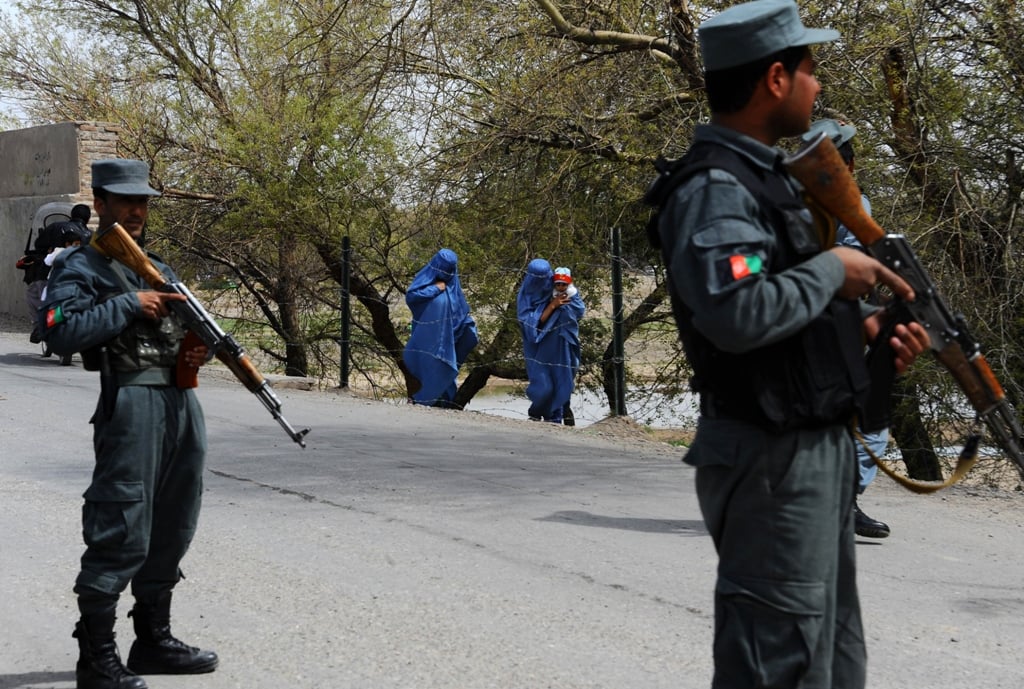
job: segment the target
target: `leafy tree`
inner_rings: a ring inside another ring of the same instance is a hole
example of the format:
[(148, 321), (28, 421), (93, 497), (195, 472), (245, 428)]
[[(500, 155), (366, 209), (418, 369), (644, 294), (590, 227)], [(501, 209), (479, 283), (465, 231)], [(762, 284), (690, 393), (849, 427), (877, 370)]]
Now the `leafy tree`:
[[(649, 151), (666, 145), (661, 127), (678, 125), (679, 111), (699, 112), (698, 100), (686, 87), (680, 88), (666, 65), (695, 57), (671, 46), (669, 40), (631, 33), (641, 29), (657, 30), (659, 19), (645, 3), (590, 4), (577, 10), (587, 21), (609, 23), (616, 28), (591, 34), (576, 31), (555, 6), (546, 3), (492, 4), (482, 7), (454, 0), (431, 1), (414, 33), (424, 40), (407, 46), (403, 61), (412, 79), (431, 95), (428, 140), (434, 154), (420, 172), (420, 188), (434, 223), (442, 226), (459, 246), (486, 246), (489, 260), (475, 265), (470, 255), (468, 278), (477, 301), (486, 304), (491, 319), (483, 325), (484, 343), (470, 360), (471, 371), (459, 398), (466, 401), (492, 374), (514, 379), (524, 377), (514, 305), (520, 272), (530, 258), (540, 255), (573, 268), (592, 307), (608, 296), (610, 229), (621, 227), (634, 270), (644, 271), (651, 259), (642, 231), (647, 212), (637, 203), (651, 172), (638, 166), (653, 159)], [(585, 382), (608, 389), (611, 375), (607, 327), (593, 319), (585, 322)], [(648, 321), (666, 318), (649, 304), (628, 320), (627, 331), (638, 332)], [(655, 291), (654, 305), (664, 300), (664, 289)]]
[[(1013, 40), (1024, 26), (1013, 3), (940, 3), (923, 1), (836, 10), (835, 21), (850, 42), (838, 47), (839, 59), (823, 61), (838, 67), (827, 74), (824, 103), (833, 112), (847, 113), (861, 130), (859, 160), (867, 162), (858, 176), (874, 202), (876, 215), (885, 227), (908, 235), (954, 309), (962, 311), (1012, 400), (1020, 403), (1020, 329), (1016, 323), (1022, 296), (1014, 275), (1019, 269), (1020, 253), (1013, 248), (1021, 226), (1016, 214), (1020, 199), (1020, 112), (1019, 44)], [(973, 418), (946, 373), (934, 365), (922, 364), (901, 385), (901, 402), (893, 429), (911, 473), (929, 479), (940, 472), (932, 444), (945, 445), (970, 432)], [(860, 88), (843, 88), (851, 81)]]
[(30, 30), (6, 22), (0, 62), (5, 82), (35, 99), (25, 101), (26, 112), (42, 121), (58, 113), (61, 119), (114, 121), (123, 127), (120, 144), (125, 154), (149, 160), (164, 194), (152, 227), (166, 245), (202, 258), (199, 268), (227, 272), (241, 285), (257, 314), (241, 313), (239, 321), (253, 326), (255, 341), (292, 376), (309, 373), (308, 344), (332, 337), (316, 319), (325, 268), (317, 255), (331, 251), (345, 229), (364, 232), (378, 209), (390, 202), (396, 132), (389, 121), (380, 85), (379, 62), (367, 58), (392, 28), (388, 7), (371, 3), (260, 1), (149, 0), (110, 2), (99, 0), (53, 0), (20, 7)]
[[(840, 5), (811, 2), (803, 6), (814, 24), (839, 27), (844, 38), (838, 43), (816, 47), (822, 91), (819, 116), (842, 117), (858, 125), (859, 175), (884, 226), (908, 234), (954, 307), (964, 311), (1013, 399), (1020, 402), (1019, 378), (1021, 349), (1019, 319), (1020, 290), (1011, 278), (1019, 268), (1020, 252), (1015, 251), (1021, 186), (1019, 159), (1022, 49), (1019, 40), (1024, 23), (1015, 2), (955, 3), (915, 0)], [(705, 3), (699, 10), (678, 2), (667, 3), (669, 33), (617, 30), (618, 4), (591, 2), (579, 3), (536, 0), (535, 5), (551, 22), (558, 36), (575, 44), (581, 57), (601, 46), (621, 52), (642, 44), (656, 50), (676, 83), (687, 85), (699, 103), (701, 93), (694, 54), (693, 29), (701, 17), (721, 9), (722, 3)], [(939, 470), (933, 444), (947, 444), (967, 431), (973, 415), (951, 388), (949, 376), (924, 362), (900, 386), (902, 393), (894, 427), (912, 475), (933, 479)], [(629, 150), (639, 159), (687, 141), (698, 110), (676, 107), (674, 126), (664, 126), (661, 147), (637, 145)], [(660, 9), (647, 7), (652, 16)]]

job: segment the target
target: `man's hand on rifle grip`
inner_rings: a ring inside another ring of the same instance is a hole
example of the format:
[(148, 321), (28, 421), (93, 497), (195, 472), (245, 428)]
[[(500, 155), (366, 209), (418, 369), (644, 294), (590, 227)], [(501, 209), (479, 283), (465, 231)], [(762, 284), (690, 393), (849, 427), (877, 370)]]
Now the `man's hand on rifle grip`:
[(153, 291), (143, 291), (135, 292), (140, 304), (139, 312), (141, 316), (151, 320), (159, 320), (166, 317), (170, 312), (166, 302), (175, 301), (185, 301), (186, 297), (182, 294)]
[(859, 299), (880, 284), (888, 286), (896, 296), (905, 301), (913, 301), (915, 296), (912, 288), (905, 280), (874, 258), (855, 248), (847, 247), (833, 247), (829, 251), (839, 258), (843, 265), (845, 273), (844, 282), (837, 294), (844, 299)]
[[(903, 374), (917, 357), (930, 347), (930, 338), (925, 328), (916, 322), (912, 321), (908, 323), (897, 323), (891, 331), (888, 343), (894, 357), (894, 366), (897, 374)], [(888, 310), (883, 309), (868, 317), (864, 323), (866, 339), (872, 343), (881, 331), (886, 319), (894, 317)]]
[(930, 337), (922, 325), (916, 322), (912, 322), (908, 324), (897, 324), (889, 341), (895, 355), (895, 367), (897, 375), (904, 373), (918, 356), (930, 347)]
[(210, 358), (208, 355), (208, 349), (204, 343), (182, 350), (182, 355), (186, 364), (192, 368), (198, 368), (206, 363)]

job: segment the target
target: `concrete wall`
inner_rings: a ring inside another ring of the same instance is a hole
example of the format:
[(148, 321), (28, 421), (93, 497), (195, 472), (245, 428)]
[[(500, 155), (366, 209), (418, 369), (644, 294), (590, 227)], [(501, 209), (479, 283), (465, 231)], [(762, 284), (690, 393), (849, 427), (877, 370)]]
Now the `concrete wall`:
[(45, 202), (56, 201), (92, 204), (91, 181), (91, 164), (93, 160), (116, 157), (119, 128), (111, 124), (91, 122), (67, 122), (0, 133), (0, 251), (0, 313), (25, 318), (26, 325), (30, 322), (21, 271), (15, 268), (16, 261), (24, 252), (32, 218), (37, 208)]

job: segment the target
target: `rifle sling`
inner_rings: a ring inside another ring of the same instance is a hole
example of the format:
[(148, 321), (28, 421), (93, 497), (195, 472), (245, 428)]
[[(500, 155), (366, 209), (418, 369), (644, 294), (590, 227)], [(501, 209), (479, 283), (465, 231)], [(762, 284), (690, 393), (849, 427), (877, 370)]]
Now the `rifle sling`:
[(924, 481), (913, 479), (898, 473), (881, 460), (871, 449), (856, 426), (852, 429), (854, 437), (862, 446), (874, 462), (884, 473), (909, 491), (919, 494), (930, 494), (953, 485), (963, 479), (973, 467), (976, 462), (980, 444), (981, 436), (975, 433), (969, 437), (958, 457), (956, 465), (951, 475), (942, 482)]

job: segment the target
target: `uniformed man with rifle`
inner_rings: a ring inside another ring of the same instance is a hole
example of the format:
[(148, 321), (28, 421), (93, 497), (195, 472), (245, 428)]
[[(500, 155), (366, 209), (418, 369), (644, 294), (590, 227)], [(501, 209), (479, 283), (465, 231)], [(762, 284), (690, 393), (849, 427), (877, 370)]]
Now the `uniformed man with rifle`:
[[(908, 302), (916, 296), (906, 282), (875, 259), (853, 249), (834, 246), (816, 233), (798, 186), (786, 171), (778, 141), (805, 133), (818, 92), (812, 45), (836, 40), (838, 32), (804, 27), (794, 0), (759, 0), (731, 6), (698, 27), (711, 123), (697, 128), (692, 147), (677, 165), (664, 166), (645, 199), (661, 209), (649, 230), (664, 259), (674, 314), (701, 401), (696, 436), (684, 460), (696, 467), (696, 488), (702, 514), (719, 556), (715, 594), (714, 689), (785, 687), (812, 689), (863, 689), (866, 676), (866, 656), (856, 584), (853, 514), (857, 469), (850, 426), (870, 386), (863, 353), (864, 337), (873, 338), (881, 325), (875, 318), (865, 323), (858, 299), (880, 283)], [(928, 345), (927, 332), (917, 323), (896, 326), (891, 338), (890, 365), (902, 372)]]
[[(171, 593), (182, 576), (179, 566), (195, 534), (200, 508), (207, 441), (203, 414), (193, 390), (180, 384), (207, 360), (208, 347), (201, 342), (183, 347), (185, 328), (171, 307), (188, 299), (183, 294), (155, 290), (131, 270), (89, 245), (62, 252), (52, 269), (44, 307), (46, 340), (57, 354), (81, 353), (86, 369), (100, 371), (102, 393), (93, 417), (95, 464), (92, 481), (84, 495), (83, 532), (86, 547), (75, 584), (80, 617), (74, 632), (80, 647), (76, 675), (78, 689), (145, 689), (144, 674), (190, 674), (214, 671), (219, 661), (216, 653), (187, 645), (173, 636), (170, 627)], [(142, 245), (150, 198), (160, 194), (149, 185), (149, 166), (139, 160), (109, 159), (92, 163), (94, 206), (101, 230), (117, 224)], [(136, 602), (131, 612), (136, 637), (124, 666), (117, 650), (114, 631), (118, 598), (129, 585)], [(147, 257), (169, 281), (175, 274), (153, 254)]]

